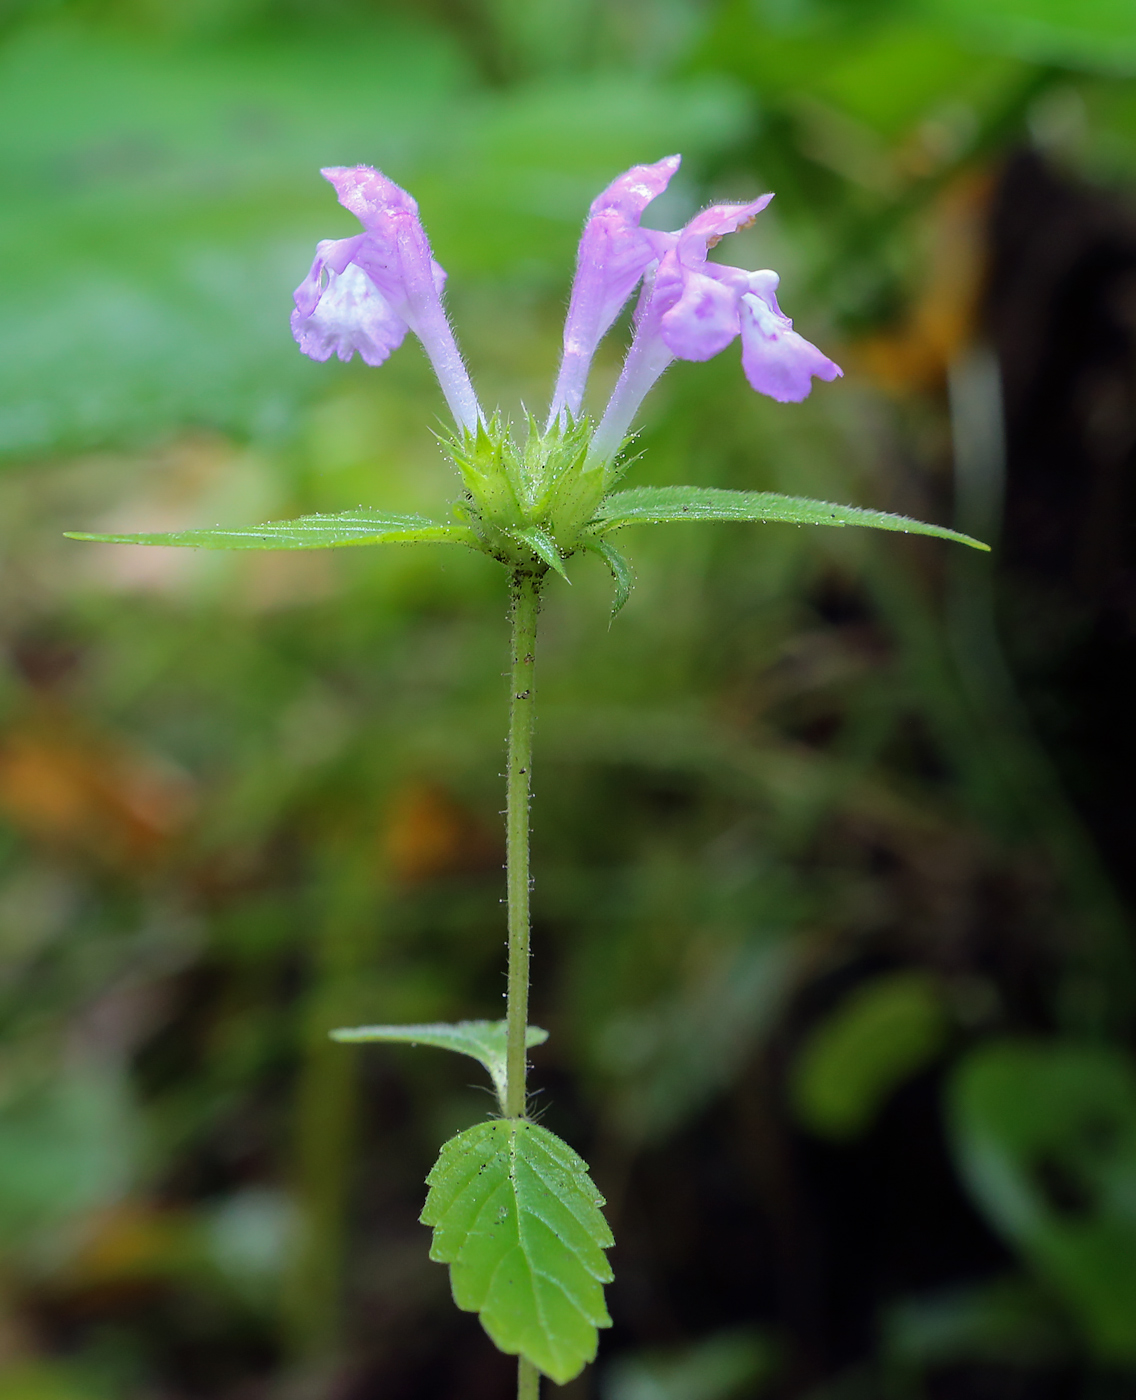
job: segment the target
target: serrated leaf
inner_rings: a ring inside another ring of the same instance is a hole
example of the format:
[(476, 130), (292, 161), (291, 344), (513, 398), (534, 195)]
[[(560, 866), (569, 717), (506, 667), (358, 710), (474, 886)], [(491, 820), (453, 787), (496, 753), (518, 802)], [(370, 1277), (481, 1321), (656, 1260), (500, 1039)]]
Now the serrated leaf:
[[(337, 1029), (330, 1032), (331, 1039), (345, 1043), (364, 1043), (377, 1042), (421, 1044), (447, 1049), (476, 1058), (489, 1071), (500, 1103), (504, 1106), (506, 1082), (506, 1021), (471, 1020), (454, 1023), (439, 1023), (404, 1025), (377, 1025)], [(526, 1031), (526, 1045), (529, 1049), (548, 1040), (548, 1032), (540, 1027), (529, 1025)]]
[(933, 536), (959, 542), (987, 552), (989, 546), (957, 531), (891, 513), (766, 492), (745, 492), (714, 488), (677, 486), (637, 488), (612, 494), (601, 505), (593, 522), (598, 534), (604, 534), (627, 525), (694, 521), (782, 522), (800, 525), (855, 526)]
[(485, 1330), (501, 1351), (521, 1355), (558, 1384), (565, 1384), (596, 1356), (598, 1328), (610, 1325), (602, 1288), (613, 1276), (604, 1252), (614, 1241), (600, 1208), (604, 1203), (579, 1156), (551, 1132), (526, 1120), (506, 1119), (476, 1125), (446, 1143), (427, 1181), (431, 1188), (420, 1220), (435, 1228), (430, 1258), (450, 1265), (453, 1296), (459, 1309), (478, 1312)]
[(525, 544), (540, 558), (558, 573), (567, 582), (571, 582), (566, 571), (558, 547), (550, 534), (538, 526), (511, 528), (508, 532), (514, 539)]
[(603, 538), (588, 543), (587, 547), (605, 561), (611, 573), (615, 589), (615, 594), (611, 614), (613, 619), (627, 602), (634, 582), (634, 576), (630, 563), (618, 550)]
[(249, 527), (197, 529), (165, 533), (114, 534), (106, 533), (66, 532), (68, 538), (100, 542), (232, 550), (298, 550), (381, 544), (449, 542), (477, 546), (477, 537), (467, 526), (437, 523), (424, 517), (361, 509), (333, 514), (316, 514), (285, 521), (269, 522)]

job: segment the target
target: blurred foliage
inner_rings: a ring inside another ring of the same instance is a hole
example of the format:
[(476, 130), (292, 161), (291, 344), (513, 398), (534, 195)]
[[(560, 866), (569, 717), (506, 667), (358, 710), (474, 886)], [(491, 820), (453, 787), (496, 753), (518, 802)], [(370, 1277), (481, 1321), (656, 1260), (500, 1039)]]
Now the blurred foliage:
[[(797, 409), (754, 399), (733, 360), (674, 367), (648, 406), (633, 482), (780, 490), (904, 512), (996, 535), (1007, 477), (996, 358), (983, 348), (992, 205), (1009, 153), (1026, 148), (1098, 200), (1136, 178), (1136, 17), (1124, 0), (245, 0), (9, 0), (0, 6), (0, 240), (10, 272), (0, 291), (0, 1247), (0, 1397), (506, 1396), (512, 1379), (472, 1320), (455, 1313), (417, 1217), (437, 1143), (490, 1108), (458, 1057), (331, 1044), (335, 1025), (497, 1017), (501, 993), (504, 583), (488, 560), (431, 550), (237, 557), (75, 544), (61, 530), (170, 530), (369, 505), (434, 514), (455, 494), (430, 432), (442, 408), (421, 354), (409, 345), (378, 372), (300, 358), (286, 316), (316, 239), (350, 231), (317, 167), (374, 162), (413, 191), (444, 267), (455, 325), (485, 402), (539, 407), (553, 378), (576, 237), (589, 199), (623, 166), (682, 149), (684, 168), (651, 219), (672, 227), (708, 198), (779, 192), (759, 226), (731, 240), (731, 260), (780, 270), (785, 304), (847, 374)], [(938, 542), (727, 525), (627, 533), (637, 590), (608, 630), (609, 584), (596, 560), (550, 590), (542, 636), (535, 842), (534, 1019), (552, 1033), (533, 1056), (549, 1123), (589, 1159), (619, 1242), (596, 1392), (619, 1399), (753, 1394), (1124, 1395), (1133, 1393), (1132, 957), (1124, 862), (1104, 851), (1081, 802), (1101, 776), (1067, 761), (1060, 696), (1039, 681), (1020, 697), (1020, 657), (1048, 655), (1073, 608), (1055, 576), (1016, 611), (1007, 565), (960, 558)], [(1083, 410), (1107, 438), (1132, 378)], [(596, 401), (618, 372), (618, 335), (596, 365)]]
[(945, 1013), (934, 985), (923, 973), (901, 972), (878, 977), (855, 991), (814, 1030), (801, 1049), (791, 1085), (799, 1117), (816, 1133), (837, 1138), (861, 1134), (897, 1087), (932, 1060), (942, 1048), (947, 1027)]
[(774, 1348), (756, 1331), (742, 1329), (715, 1334), (678, 1353), (661, 1353), (631, 1357), (609, 1368), (603, 1393), (605, 1400), (723, 1400), (752, 1391), (755, 1385), (763, 1382), (775, 1366)]
[(973, 1054), (956, 1082), (953, 1106), (962, 1168), (996, 1223), (1030, 1255), (1081, 1316), (1095, 1346), (1105, 1358), (1131, 1362), (1136, 1356), (1132, 1319), (1136, 1310), (1136, 1081), (1129, 1060), (1101, 1047), (1037, 1046), (994, 1043)]

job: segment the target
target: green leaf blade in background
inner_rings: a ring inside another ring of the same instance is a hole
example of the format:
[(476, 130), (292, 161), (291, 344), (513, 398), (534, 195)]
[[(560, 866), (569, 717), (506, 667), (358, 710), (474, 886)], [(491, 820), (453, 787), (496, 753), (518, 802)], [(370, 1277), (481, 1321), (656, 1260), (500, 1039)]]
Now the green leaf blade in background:
[(1072, 1043), (993, 1042), (979, 1047), (959, 1065), (951, 1087), (948, 1116), (955, 1154), (963, 1179), (989, 1218), (1066, 1302), (1094, 1352), (1104, 1361), (1130, 1365), (1136, 1361), (1136, 1076), (1127, 1055), (1104, 1046)]
[(547, 1130), (528, 1121), (509, 1119), (479, 1124), (446, 1143), (427, 1181), (431, 1189), (420, 1220), (435, 1229), (430, 1258), (450, 1265), (453, 1296), (459, 1309), (479, 1312), (484, 1329), (501, 1351), (523, 1356), (558, 1384), (565, 1384), (595, 1358), (599, 1328), (611, 1325), (603, 1299), (603, 1285), (613, 1277), (604, 1253), (614, 1242), (600, 1209), (604, 1202), (588, 1176), (586, 1165), (572, 1149)]
[(128, 1088), (108, 1067), (95, 1064), (60, 1069), (39, 1085), (7, 1084), (0, 1105), (0, 1244), (7, 1248), (23, 1243), (44, 1225), (56, 1228), (94, 1208), (107, 1209), (127, 1194), (137, 1169), (140, 1129)]
[(1027, 60), (1120, 75), (1136, 74), (1136, 9), (1129, 0), (924, 0), (923, 8), (929, 15), (956, 28), (961, 35), (979, 44)]
[(945, 1046), (949, 1028), (941, 993), (931, 978), (919, 971), (904, 971), (877, 978), (855, 990), (811, 1032), (796, 1060), (790, 1082), (791, 1097), (798, 1117), (811, 1131), (834, 1140), (850, 1139), (867, 1128), (888, 1097), (900, 1084), (929, 1065)]
[(318, 166), (336, 162), (419, 162), (437, 131), (436, 117), (468, 80), (460, 53), (438, 31), (395, 21), (349, 44), (333, 35), (261, 45), (233, 43), (182, 50), (148, 39), (63, 25), (27, 30), (0, 47), (0, 180), (6, 192), (0, 215), (0, 250), (20, 261), (22, 275), (0, 293), (0, 457), (135, 440), (180, 424), (209, 426), (270, 439), (294, 429), (299, 406), (344, 371), (305, 363), (287, 329), (292, 290), (310, 261), (315, 238), (353, 231), (353, 223), (318, 177)]
[[(336, 1029), (330, 1032), (331, 1038), (339, 1043), (400, 1043), (448, 1049), (477, 1059), (490, 1073), (499, 1100), (503, 1109), (506, 1087), (507, 1034), (505, 1021), (470, 1020), (456, 1023), (438, 1023), (407, 1025), (378, 1025)], [(547, 1041), (549, 1032), (531, 1024), (526, 1030), (526, 1047), (531, 1048)]]
[(678, 1347), (651, 1348), (623, 1353), (606, 1368), (601, 1392), (606, 1400), (743, 1400), (764, 1393), (770, 1381), (775, 1378), (781, 1360), (777, 1343), (757, 1328), (744, 1326), (721, 1330)]
[(958, 542), (986, 552), (989, 546), (957, 531), (889, 513), (767, 492), (748, 492), (702, 487), (675, 486), (671, 487), (643, 487), (614, 493), (601, 504), (592, 527), (601, 535), (632, 524), (656, 524), (689, 521), (724, 521), (860, 527), (932, 536)]
[(160, 533), (111, 534), (67, 532), (67, 538), (92, 542), (230, 550), (306, 550), (382, 544), (453, 543), (478, 547), (475, 534), (465, 526), (437, 523), (424, 517), (363, 510), (317, 515), (246, 527), (199, 529)]

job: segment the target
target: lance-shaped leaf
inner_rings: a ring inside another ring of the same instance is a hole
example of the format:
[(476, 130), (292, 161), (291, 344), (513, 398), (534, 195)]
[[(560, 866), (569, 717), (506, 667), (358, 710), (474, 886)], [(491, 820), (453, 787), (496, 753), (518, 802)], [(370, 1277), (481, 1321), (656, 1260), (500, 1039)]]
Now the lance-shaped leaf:
[(602, 502), (593, 521), (592, 530), (601, 535), (630, 524), (693, 521), (779, 522), (801, 525), (855, 526), (934, 536), (962, 543), (988, 552), (989, 546), (957, 531), (890, 513), (765, 492), (743, 492), (717, 488), (679, 487), (642, 487), (611, 494)]
[(67, 532), (69, 538), (102, 542), (234, 550), (297, 550), (380, 544), (450, 542), (479, 547), (476, 535), (465, 525), (440, 523), (421, 516), (396, 514), (375, 510), (360, 509), (334, 514), (317, 514), (247, 527), (195, 529), (166, 533), (119, 534)]
[[(503, 1110), (506, 1084), (506, 1021), (471, 1020), (454, 1023), (440, 1023), (401, 1025), (378, 1025), (336, 1029), (329, 1033), (333, 1040), (346, 1043), (375, 1042), (421, 1044), (447, 1049), (473, 1057), (482, 1063), (489, 1072)], [(548, 1040), (548, 1031), (530, 1024), (526, 1031), (526, 1046), (530, 1048)]]
[(613, 580), (615, 591), (611, 615), (613, 619), (627, 602), (634, 580), (634, 576), (630, 563), (618, 550), (604, 538), (590, 540), (586, 544), (586, 548), (600, 556), (608, 566)]
[(569, 1146), (544, 1128), (524, 1120), (506, 1119), (477, 1124), (446, 1143), (427, 1181), (431, 1188), (420, 1220), (435, 1228), (430, 1258), (450, 1265), (453, 1296), (459, 1309), (479, 1312), (484, 1329), (502, 1352), (521, 1355), (560, 1385), (573, 1378), (597, 1354), (597, 1328), (610, 1326), (602, 1288), (613, 1276), (604, 1253), (614, 1242), (600, 1208), (605, 1203), (588, 1176), (586, 1164)]

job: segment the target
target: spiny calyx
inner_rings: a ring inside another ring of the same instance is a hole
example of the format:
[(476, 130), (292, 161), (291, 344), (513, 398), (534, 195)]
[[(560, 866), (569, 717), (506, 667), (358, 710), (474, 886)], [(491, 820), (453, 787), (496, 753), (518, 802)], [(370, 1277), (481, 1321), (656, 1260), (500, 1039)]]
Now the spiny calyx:
[(460, 520), (478, 534), (484, 550), (513, 568), (538, 562), (563, 573), (562, 561), (577, 550), (589, 546), (588, 529), (605, 494), (622, 471), (589, 455), (594, 426), (587, 418), (573, 419), (567, 415), (542, 432), (530, 416), (522, 439), (498, 412), (486, 423), (480, 422), (476, 428), (444, 437), (443, 444), (462, 477), (467, 497), (454, 508)]

